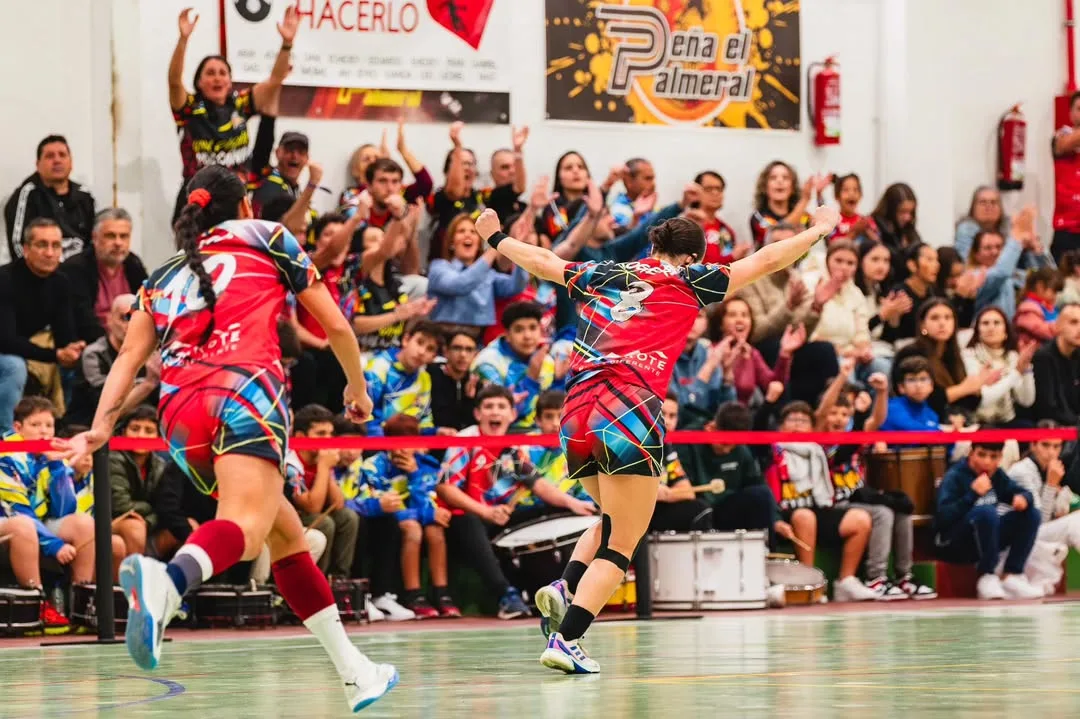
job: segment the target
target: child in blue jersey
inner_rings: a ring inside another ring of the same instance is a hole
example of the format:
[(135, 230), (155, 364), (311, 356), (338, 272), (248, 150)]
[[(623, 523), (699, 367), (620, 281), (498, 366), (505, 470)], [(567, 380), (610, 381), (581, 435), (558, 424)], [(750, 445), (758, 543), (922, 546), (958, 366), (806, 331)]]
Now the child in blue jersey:
[[(578, 480), (569, 478), (566, 457), (560, 446), (549, 447), (531, 446), (529, 450), (529, 458), (541, 476), (561, 491), (580, 500), (592, 503), (592, 499), (584, 490)], [(549, 390), (540, 394), (537, 403), (537, 426), (539, 434), (550, 435), (558, 435), (562, 411), (566, 396), (565, 392), (558, 390)], [(526, 496), (518, 503), (516, 511), (525, 511), (530, 508), (547, 506), (530, 490), (526, 490)]]
[[(358, 491), (352, 499), (346, 491), (347, 504), (363, 516), (378, 516), (392, 512), (396, 516), (402, 535), (402, 578), (405, 591), (403, 606), (415, 613), (417, 618), (458, 617), (460, 612), (454, 604), (448, 589), (446, 537), (445, 528), (450, 524), (451, 512), (435, 503), (435, 487), (438, 482), (440, 464), (438, 460), (415, 449), (402, 448), (378, 453), (364, 461)], [(384, 424), (385, 437), (416, 436), (420, 434), (420, 423), (415, 417), (405, 414), (396, 414)], [(426, 542), (435, 606), (421, 592), (420, 570), (422, 543)]]
[(901, 361), (897, 371), (898, 384), (897, 389), (900, 395), (889, 400), (887, 417), (880, 427), (881, 431), (940, 431), (940, 418), (927, 401), (935, 388), (928, 360), (921, 356), (911, 356)]
[(415, 417), (418, 421), (421, 434), (436, 434), (431, 407), (431, 379), (426, 367), (435, 357), (438, 351), (441, 335), (437, 325), (427, 320), (419, 320), (407, 327), (401, 347), (381, 351), (369, 361), (365, 370), (365, 377), (373, 404), (373, 412), (365, 427), (368, 436), (383, 436), (383, 424), (391, 417), (400, 413)]
[[(0, 455), (0, 500), (8, 504), (13, 512), (35, 520), (40, 546), (44, 554), (71, 568), (71, 578), (74, 583), (91, 583), (94, 577), (94, 524), (91, 516), (75, 513), (76, 499), (71, 470), (63, 461), (49, 454), (15, 453)], [(7, 435), (5, 440), (52, 440), (55, 435), (55, 408), (49, 400), (41, 397), (26, 397), (17, 404), (14, 413), (14, 432)]]
[(540, 393), (551, 388), (555, 375), (555, 362), (549, 354), (549, 348), (544, 344), (541, 323), (544, 308), (534, 302), (524, 301), (511, 303), (503, 312), (502, 321), (506, 334), (480, 351), (474, 361), (472, 371), (485, 383), (506, 387), (512, 394), (516, 413), (515, 428), (528, 429), (535, 425), (537, 401)]

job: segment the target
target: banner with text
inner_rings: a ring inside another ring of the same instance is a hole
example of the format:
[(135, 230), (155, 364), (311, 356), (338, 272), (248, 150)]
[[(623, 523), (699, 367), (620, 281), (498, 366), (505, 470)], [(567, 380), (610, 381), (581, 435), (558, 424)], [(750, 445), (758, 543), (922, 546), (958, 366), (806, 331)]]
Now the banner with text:
[(510, 82), (505, 59), (511, 51), (507, 33), (494, 31), (501, 25), (508, 26), (512, 0), (226, 0), (227, 53), (236, 82), (260, 82), (269, 76), (280, 42), (275, 27), (291, 4), (297, 8), (300, 23), (293, 50), (293, 69), (287, 81), (290, 85), (322, 87), (358, 87), (385, 90), (410, 90), (508, 93)]
[(547, 118), (554, 120), (773, 129), (798, 129), (800, 124), (800, 72), (799, 1), (719, 0), (546, 0)]

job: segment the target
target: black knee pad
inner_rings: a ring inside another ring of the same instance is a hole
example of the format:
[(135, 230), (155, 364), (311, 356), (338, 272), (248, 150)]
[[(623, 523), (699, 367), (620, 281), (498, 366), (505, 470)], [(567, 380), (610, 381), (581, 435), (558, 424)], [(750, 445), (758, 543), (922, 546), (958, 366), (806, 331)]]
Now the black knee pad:
[(611, 521), (610, 516), (605, 513), (602, 516), (602, 535), (598, 550), (594, 558), (606, 560), (614, 564), (624, 572), (628, 570), (630, 563), (630, 558), (608, 547), (611, 533)]

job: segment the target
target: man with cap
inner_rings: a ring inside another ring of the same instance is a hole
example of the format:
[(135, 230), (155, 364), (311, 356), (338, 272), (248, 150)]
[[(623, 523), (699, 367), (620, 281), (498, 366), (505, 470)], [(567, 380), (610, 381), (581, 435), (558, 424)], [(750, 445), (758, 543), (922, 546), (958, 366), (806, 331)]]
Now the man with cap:
[[(265, 171), (252, 193), (253, 214), (258, 218), (282, 223), (298, 237), (304, 238), (311, 223), (318, 216), (311, 208), (312, 197), (322, 178), (322, 167), (316, 163), (309, 162), (309, 138), (305, 134), (294, 131), (286, 131), (281, 137), (275, 152), (276, 166)], [(307, 186), (300, 190), (299, 177), (306, 165), (309, 175)]]

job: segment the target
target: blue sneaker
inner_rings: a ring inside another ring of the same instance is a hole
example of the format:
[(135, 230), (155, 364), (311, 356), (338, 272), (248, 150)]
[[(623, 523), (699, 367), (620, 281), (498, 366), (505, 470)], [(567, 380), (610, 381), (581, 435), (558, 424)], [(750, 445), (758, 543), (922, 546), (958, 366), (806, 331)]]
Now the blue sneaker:
[(580, 645), (580, 640), (569, 641), (563, 639), (560, 633), (553, 633), (549, 638), (547, 646), (540, 659), (541, 665), (570, 674), (593, 674), (598, 673), (600, 669), (598, 663), (589, 657)]
[(159, 664), (164, 629), (180, 608), (181, 598), (166, 570), (166, 565), (160, 561), (141, 555), (133, 555), (124, 559), (119, 568), (119, 581), (129, 606), (125, 636), (126, 646), (131, 657), (142, 670), (154, 670)]
[(521, 596), (520, 591), (513, 587), (509, 587), (500, 600), (498, 610), (498, 618), (506, 620), (531, 616), (531, 612)]
[(561, 623), (570, 604), (566, 580), (560, 579), (538, 590), (535, 599), (536, 605), (542, 616), (540, 626), (545, 638), (549, 638), (551, 634), (559, 632)]
[(363, 686), (351, 681), (345, 683), (345, 690), (347, 701), (353, 713), (358, 712), (377, 701), (398, 684), (399, 680), (399, 675), (394, 665), (384, 664), (377, 664), (375, 668), (375, 676), (371, 682)]

